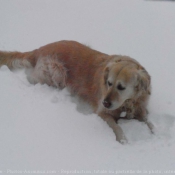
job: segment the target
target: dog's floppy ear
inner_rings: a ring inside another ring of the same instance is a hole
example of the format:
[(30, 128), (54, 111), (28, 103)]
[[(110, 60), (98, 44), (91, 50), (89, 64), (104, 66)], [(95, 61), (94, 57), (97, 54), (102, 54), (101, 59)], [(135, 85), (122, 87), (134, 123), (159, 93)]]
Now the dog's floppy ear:
[(151, 78), (147, 71), (142, 67), (139, 67), (137, 73), (137, 84), (136, 89), (139, 91), (143, 91), (149, 94), (150, 94), (150, 84)]
[(109, 71), (109, 67), (106, 67), (104, 70), (104, 82), (106, 85), (108, 76)]

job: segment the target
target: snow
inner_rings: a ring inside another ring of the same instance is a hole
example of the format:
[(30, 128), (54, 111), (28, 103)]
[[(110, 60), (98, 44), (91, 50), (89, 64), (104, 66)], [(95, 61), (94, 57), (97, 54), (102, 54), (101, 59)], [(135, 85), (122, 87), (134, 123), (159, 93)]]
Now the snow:
[(131, 56), (140, 62), (148, 71), (152, 78), (152, 94), (149, 105), (149, 117), (156, 127), (156, 134), (152, 135), (145, 124), (135, 120), (126, 121), (124, 120), (119, 123), (130, 143), (124, 146), (115, 141), (115, 137), (113, 132), (103, 120), (95, 114), (92, 113), (90, 107), (75, 97), (72, 97), (66, 89), (60, 91), (54, 88), (44, 85), (37, 84), (33, 85), (29, 83), (23, 70), (12, 72), (5, 66), (0, 68), (0, 143), (0, 174), (124, 174), (171, 174), (175, 173), (175, 99), (174, 91), (175, 87), (174, 79), (175, 71), (175, 49), (175, 22), (174, 18), (175, 14), (175, 3), (171, 2), (167, 2), (131, 0), (90, 0), (86, 1), (78, 0), (67, 1), (57, 0), (25, 0), (1, 1), (0, 12), (0, 50), (13, 51), (13, 50), (24, 51), (32, 50), (48, 43), (64, 39), (71, 40), (75, 40), (89, 45), (93, 48), (109, 54), (122, 54)]

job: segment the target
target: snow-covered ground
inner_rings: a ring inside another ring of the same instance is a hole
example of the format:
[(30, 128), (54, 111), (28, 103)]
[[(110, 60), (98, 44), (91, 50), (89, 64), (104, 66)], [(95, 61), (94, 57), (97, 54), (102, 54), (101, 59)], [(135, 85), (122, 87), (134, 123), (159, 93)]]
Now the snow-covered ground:
[(135, 0), (42, 0), (0, 0), (0, 50), (13, 51), (27, 51), (35, 49), (48, 43), (64, 39), (71, 40), (75, 40), (89, 45), (93, 48), (109, 54), (119, 54), (128, 55), (138, 60), (148, 71), (152, 77), (152, 94), (149, 105), (149, 117), (156, 127), (156, 135), (151, 135), (145, 124), (134, 120), (130, 121), (120, 121), (120, 124), (124, 131), (130, 143), (126, 145), (122, 145), (115, 141), (115, 137), (112, 131), (104, 121), (96, 115), (91, 113), (90, 108), (85, 104), (79, 103), (77, 99), (72, 97), (66, 89), (62, 91), (40, 84), (32, 85), (28, 82), (24, 71), (11, 72), (8, 68), (4, 66), (0, 68), (0, 174), (120, 174), (171, 174), (175, 173), (175, 93), (174, 95), (175, 84), (175, 3), (171, 2), (164, 2)]

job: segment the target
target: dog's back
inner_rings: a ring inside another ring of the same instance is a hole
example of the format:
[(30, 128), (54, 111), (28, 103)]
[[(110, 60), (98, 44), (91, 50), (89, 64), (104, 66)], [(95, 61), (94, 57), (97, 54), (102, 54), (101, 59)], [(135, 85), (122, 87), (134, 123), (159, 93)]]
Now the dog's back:
[(86, 46), (75, 41), (60, 41), (58, 42), (52, 43), (30, 52), (21, 53), (19, 52), (0, 52), (0, 65), (7, 65), (10, 69), (23, 68), (31, 68), (35, 69), (29, 75), (30, 82), (37, 83), (37, 82), (44, 83), (61, 88), (63, 88), (66, 86), (70, 88), (70, 90), (79, 95), (84, 99), (89, 102), (93, 105), (98, 105), (98, 99), (93, 97), (99, 94), (99, 86), (100, 80), (98, 75), (102, 73), (105, 66), (108, 61), (108, 55), (92, 49)]
[[(5, 65), (7, 65), (10, 69), (14, 69), (24, 67), (29, 67), (29, 65), (25, 64), (22, 67), (22, 61), (28, 61), (33, 67), (35, 66), (38, 59), (38, 58), (42, 57), (51, 56), (58, 56), (60, 60), (64, 61), (64, 62), (68, 61), (72, 63), (71, 64), (74, 64), (74, 60), (73, 59), (79, 59), (79, 62), (81, 64), (85, 63), (85, 64), (89, 63), (87, 61), (91, 59), (93, 59), (94, 56), (99, 55), (105, 55), (107, 54), (103, 54), (75, 41), (57, 41), (59, 42), (52, 43), (39, 48), (30, 52), (23, 52), (25, 53), (17, 52), (10, 52), (0, 51), (0, 66)], [(17, 62), (21, 63), (21, 66), (16, 66), (18, 65), (14, 63)], [(77, 67), (78, 65), (78, 60), (77, 62)], [(80, 61), (79, 57), (80, 58), (82, 59)]]

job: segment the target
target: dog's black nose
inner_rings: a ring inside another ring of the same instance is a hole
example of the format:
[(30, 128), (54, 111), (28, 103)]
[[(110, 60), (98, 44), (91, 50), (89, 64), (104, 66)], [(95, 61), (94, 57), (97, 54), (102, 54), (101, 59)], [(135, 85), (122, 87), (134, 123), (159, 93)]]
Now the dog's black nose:
[(108, 102), (106, 99), (105, 101), (104, 99), (103, 104), (106, 108), (109, 108), (111, 106), (111, 102)]

